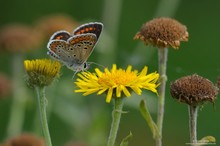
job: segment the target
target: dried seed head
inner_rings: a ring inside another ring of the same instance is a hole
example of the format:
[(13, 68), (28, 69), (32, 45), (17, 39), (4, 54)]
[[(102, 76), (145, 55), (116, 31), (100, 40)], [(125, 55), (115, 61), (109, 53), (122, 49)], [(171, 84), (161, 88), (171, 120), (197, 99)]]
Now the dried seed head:
[(179, 79), (172, 83), (170, 87), (170, 92), (171, 96), (181, 102), (186, 103), (190, 105), (194, 106), (202, 104), (207, 101), (214, 103), (215, 100), (218, 93), (218, 89), (212, 82), (207, 79), (195, 74), (192, 75), (186, 76)]
[(37, 21), (36, 21), (35, 25), (37, 29), (38, 30), (43, 33), (45, 39), (48, 40), (53, 33), (60, 30), (65, 30), (69, 32), (72, 32), (74, 28), (75, 28), (79, 25), (78, 22), (73, 19), (71, 18), (73, 17), (63, 14), (55, 14), (51, 15), (45, 16), (41, 18)]
[(40, 47), (42, 43), (42, 37), (41, 33), (40, 33), (33, 28), (22, 24), (13, 24), (3, 27), (0, 31), (0, 47), (1, 51), (5, 51), (15, 53), (20, 52), (24, 52), (26, 51), (35, 49), (40, 48)]
[(36, 135), (28, 134), (23, 134), (18, 136), (17, 136), (6, 141), (3, 145), (4, 146), (46, 146), (46, 145), (43, 139), (35, 136)]
[(134, 39), (139, 39), (145, 42), (146, 45), (150, 44), (159, 48), (164, 48), (171, 47), (175, 49), (179, 48), (181, 40), (182, 41), (188, 41), (188, 36), (187, 27), (183, 25), (179, 22), (175, 20), (170, 18), (166, 18), (162, 17), (163, 18), (157, 18), (145, 23), (141, 28), (139, 32), (134, 36)]

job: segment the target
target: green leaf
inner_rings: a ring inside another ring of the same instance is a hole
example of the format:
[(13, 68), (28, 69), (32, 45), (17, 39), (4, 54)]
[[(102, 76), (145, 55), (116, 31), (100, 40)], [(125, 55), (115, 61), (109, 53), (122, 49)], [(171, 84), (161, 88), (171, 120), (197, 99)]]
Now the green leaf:
[(128, 146), (128, 142), (132, 137), (133, 136), (131, 132), (130, 131), (129, 135), (124, 138), (121, 143), (120, 146)]
[(159, 131), (157, 126), (153, 120), (149, 112), (146, 104), (144, 100), (141, 100), (139, 107), (142, 115), (146, 121), (150, 128), (153, 135), (154, 140), (155, 139), (160, 138), (160, 136)]
[(215, 144), (216, 142), (216, 141), (215, 137), (211, 136), (206, 136), (204, 137), (200, 140), (198, 140), (196, 146), (200, 146), (208, 144)]

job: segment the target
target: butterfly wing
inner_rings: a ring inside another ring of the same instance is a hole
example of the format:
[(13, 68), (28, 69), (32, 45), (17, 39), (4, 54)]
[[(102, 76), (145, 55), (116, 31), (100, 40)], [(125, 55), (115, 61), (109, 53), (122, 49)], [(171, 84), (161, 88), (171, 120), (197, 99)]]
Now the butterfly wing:
[(71, 56), (68, 52), (64, 51), (67, 50), (65, 49), (69, 47), (69, 43), (68, 45), (67, 42), (63, 40), (53, 40), (49, 41), (49, 42), (47, 46), (48, 50), (48, 53), (46, 53), (52, 57), (52, 58), (61, 62), (65, 64), (67, 63), (67, 64), (71, 62), (72, 61)]
[(50, 42), (52, 40), (63, 40), (67, 41), (71, 36), (69, 32), (62, 30), (60, 31), (58, 31), (53, 34), (50, 38)]
[(87, 33), (89, 34), (85, 34), (77, 35), (73, 36), (68, 39), (67, 42), (63, 40), (52, 40), (48, 43), (47, 47), (49, 51), (48, 50), (48, 55), (49, 55), (53, 58), (63, 63), (69, 68), (76, 71), (81, 70), (82, 70), (84, 64), (90, 55), (97, 41), (96, 35), (92, 34)]
[(96, 35), (97, 39), (98, 40), (101, 33), (102, 32), (103, 24), (98, 22), (90, 22), (92, 23), (88, 23), (80, 26), (73, 31), (73, 33), (74, 35), (83, 34), (91, 33)]
[(85, 34), (75, 35), (71, 37), (67, 40), (67, 43), (70, 45), (69, 48), (66, 48), (69, 53), (70, 53), (72, 58), (75, 60), (77, 60), (76, 62), (80, 64), (82, 64), (87, 61), (88, 58), (92, 52), (97, 41), (96, 35), (89, 33)]
[(69, 68), (76, 71), (82, 70), (86, 68), (87, 64), (86, 62), (88, 58), (92, 52), (102, 31), (103, 25), (102, 23), (94, 22), (93, 23), (89, 23), (82, 25), (74, 30), (73, 35), (73, 37), (69, 32), (65, 31), (58, 31), (53, 34), (50, 39), (47, 46), (48, 50), (48, 55), (64, 64)]

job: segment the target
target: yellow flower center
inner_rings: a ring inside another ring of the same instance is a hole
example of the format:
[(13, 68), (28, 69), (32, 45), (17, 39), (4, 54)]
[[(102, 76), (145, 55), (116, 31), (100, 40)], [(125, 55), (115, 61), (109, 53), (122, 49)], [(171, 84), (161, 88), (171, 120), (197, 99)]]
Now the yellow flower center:
[(123, 70), (117, 70), (111, 73), (105, 73), (99, 78), (98, 82), (100, 85), (115, 86), (122, 85), (126, 86), (127, 84), (131, 82), (137, 78), (136, 74), (133, 72), (126, 72)]

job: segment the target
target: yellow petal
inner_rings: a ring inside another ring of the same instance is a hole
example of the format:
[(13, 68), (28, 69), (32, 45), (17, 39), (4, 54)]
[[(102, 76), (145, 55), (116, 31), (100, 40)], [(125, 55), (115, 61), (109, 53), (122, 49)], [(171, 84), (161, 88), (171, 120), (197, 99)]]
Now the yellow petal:
[(98, 77), (102, 76), (103, 73), (97, 68), (95, 70), (96, 74), (97, 72)]
[(121, 86), (123, 85), (119, 85), (116, 89), (116, 97), (121, 97), (121, 92), (123, 87)]
[(128, 91), (126, 87), (123, 86), (122, 88), (123, 92), (125, 95), (126, 96), (128, 97), (131, 96), (130, 92)]
[(108, 103), (110, 103), (112, 96), (113, 92), (113, 88), (109, 88), (106, 99), (107, 104)]
[(141, 76), (145, 76), (147, 74), (148, 68), (146, 65), (142, 70), (140, 74), (138, 75)]
[(133, 66), (129, 65), (126, 70), (127, 73), (130, 73), (132, 69), (132, 67)]

